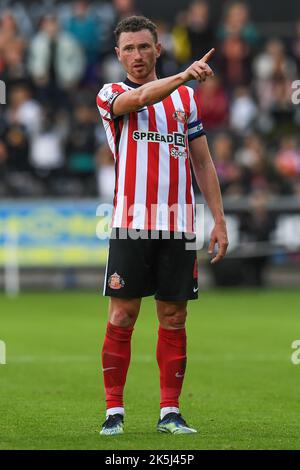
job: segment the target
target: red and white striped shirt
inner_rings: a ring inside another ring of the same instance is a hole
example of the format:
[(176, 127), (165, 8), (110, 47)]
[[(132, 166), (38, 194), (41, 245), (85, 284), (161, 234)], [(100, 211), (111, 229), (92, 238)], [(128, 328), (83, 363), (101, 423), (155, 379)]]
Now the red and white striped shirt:
[(195, 233), (194, 211), (194, 197), (191, 174), (189, 148), (190, 141), (204, 134), (203, 126), (201, 121), (199, 105), (192, 89), (186, 86), (181, 86), (165, 99), (153, 105), (146, 106), (139, 110), (125, 115), (114, 117), (111, 111), (112, 104), (118, 95), (139, 86), (126, 78), (125, 82), (105, 84), (97, 96), (97, 105), (101, 115), (110, 148), (114, 156), (116, 173), (112, 227), (119, 227), (152, 230), (162, 230)]

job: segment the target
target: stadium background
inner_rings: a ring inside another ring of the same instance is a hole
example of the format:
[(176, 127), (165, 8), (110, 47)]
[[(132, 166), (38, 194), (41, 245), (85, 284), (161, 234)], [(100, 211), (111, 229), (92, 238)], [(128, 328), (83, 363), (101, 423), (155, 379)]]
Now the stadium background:
[[(199, 87), (194, 83), (202, 104), (202, 117), (220, 181), (228, 224), (230, 246), (227, 258), (212, 269), (204, 248), (199, 253), (201, 301), (191, 307), (193, 329), (190, 334), (191, 364), (202, 376), (186, 383), (187, 391), (194, 385), (207, 402), (207, 410), (200, 403), (201, 417), (208, 430), (209, 442), (180, 443), (181, 448), (296, 448), (299, 431), (295, 411), (298, 407), (299, 383), (296, 368), (290, 363), (291, 343), (299, 336), (300, 228), (300, 106), (292, 103), (292, 83), (300, 77), (300, 12), (297, 0), (277, 1), (225, 2), (115, 0), (111, 2), (2, 1), (0, 25), (0, 79), (6, 88), (6, 104), (0, 104), (0, 290), (0, 339), (7, 343), (7, 365), (0, 368), (3, 420), (0, 429), (0, 448), (88, 448), (98, 446), (98, 439), (90, 434), (90, 422), (94, 431), (99, 423), (95, 416), (100, 406), (98, 377), (99, 331), (104, 331), (107, 303), (100, 295), (108, 240), (99, 238), (108, 219), (100, 219), (96, 207), (111, 201), (114, 187), (114, 168), (95, 103), (95, 96), (103, 83), (122, 79), (124, 74), (114, 56), (112, 30), (119, 18), (134, 13), (144, 13), (157, 23), (164, 51), (158, 65), (159, 77), (175, 73), (214, 46), (217, 52), (211, 64), (217, 76)], [(149, 363), (149, 349), (155, 339), (149, 336), (155, 320), (153, 315), (143, 315), (135, 345), (141, 363)], [(144, 383), (152, 393), (146, 373), (136, 358), (130, 383)], [(169, 441), (143, 440), (140, 436), (140, 446), (177, 446)], [(72, 436), (67, 433), (74, 424), (70, 417), (75, 416), (85, 434), (75, 430)], [(211, 225), (210, 215), (205, 213), (205, 236), (207, 242)], [(189, 406), (198, 407), (198, 398), (189, 393)], [(135, 448), (134, 440), (123, 441), (123, 448)], [(24, 436), (16, 437), (16, 422), (24, 431)], [(38, 383), (46, 398), (39, 397), (34, 387)], [(148, 299), (143, 311), (154, 310)], [(246, 399), (246, 385), (252, 392), (251, 400)], [(40, 414), (45, 418), (45, 424), (36, 424)], [(148, 404), (147, 393), (138, 398)], [(211, 423), (219, 411), (224, 415)], [(203, 201), (195, 186), (198, 202)], [(57, 386), (57, 376), (64, 385)]]

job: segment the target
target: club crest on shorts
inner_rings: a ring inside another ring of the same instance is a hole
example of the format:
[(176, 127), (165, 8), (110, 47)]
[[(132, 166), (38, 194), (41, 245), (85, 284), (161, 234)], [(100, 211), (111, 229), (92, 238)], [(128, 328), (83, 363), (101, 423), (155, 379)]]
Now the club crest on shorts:
[(188, 122), (187, 121), (187, 113), (185, 111), (181, 110), (176, 110), (173, 114), (173, 118), (179, 122), (184, 123)]
[(123, 286), (124, 288), (125, 283), (122, 277), (115, 272), (109, 277), (108, 282), (108, 286), (112, 289), (121, 289)]

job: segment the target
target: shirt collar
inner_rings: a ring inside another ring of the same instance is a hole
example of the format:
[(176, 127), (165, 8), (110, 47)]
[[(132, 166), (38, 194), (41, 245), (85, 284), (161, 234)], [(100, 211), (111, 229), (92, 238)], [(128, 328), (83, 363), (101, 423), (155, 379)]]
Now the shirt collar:
[(127, 77), (125, 81), (123, 82), (127, 85), (133, 88), (137, 88), (141, 86), (142, 86), (142, 84), (138, 84), (134, 82), (133, 82)]

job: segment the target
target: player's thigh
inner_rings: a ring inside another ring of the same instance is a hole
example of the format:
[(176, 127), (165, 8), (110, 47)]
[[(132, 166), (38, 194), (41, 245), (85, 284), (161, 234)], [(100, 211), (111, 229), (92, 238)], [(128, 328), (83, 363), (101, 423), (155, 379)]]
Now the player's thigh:
[(198, 295), (198, 269), (196, 251), (195, 249), (190, 249), (190, 244), (182, 233), (182, 237), (178, 239), (174, 238), (163, 240), (157, 265), (157, 288), (155, 296), (156, 300), (173, 302), (178, 301), (184, 301), (197, 299)]
[(117, 229), (112, 232), (109, 244), (109, 248), (103, 292), (106, 296), (124, 299), (129, 299), (140, 298), (149, 295), (153, 295), (155, 291), (155, 279), (152, 258), (152, 245), (151, 240), (142, 238), (132, 239), (130, 232), (125, 229)]

